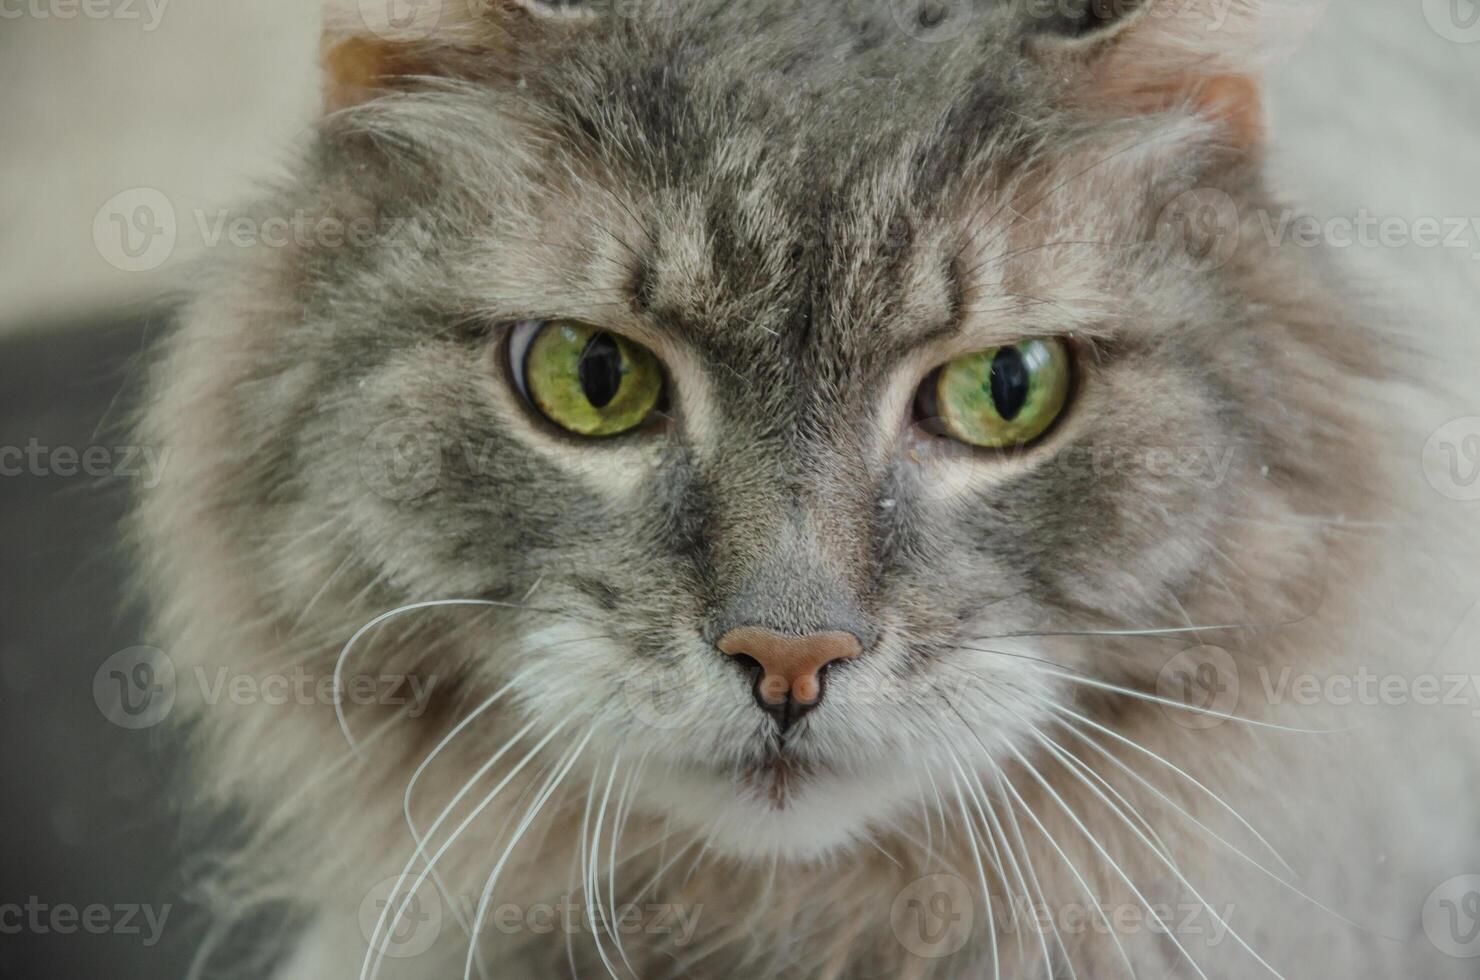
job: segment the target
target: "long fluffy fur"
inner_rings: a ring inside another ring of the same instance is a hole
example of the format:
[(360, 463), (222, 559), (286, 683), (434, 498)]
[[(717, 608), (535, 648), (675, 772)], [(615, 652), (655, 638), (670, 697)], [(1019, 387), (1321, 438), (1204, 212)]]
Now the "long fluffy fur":
[[(142, 431), (177, 462), (138, 508), (144, 579), (180, 670), (243, 676), (418, 676), (433, 686), (425, 707), (343, 705), (353, 751), (332, 704), (188, 704), (201, 798), (243, 816), (220, 914), (287, 902), (313, 922), (287, 977), (360, 976), (376, 884), (422, 867), (401, 810), (411, 774), (496, 690), (508, 692), (427, 763), (409, 806), (418, 835), (456, 798), (429, 855), (530, 748), (549, 738), (438, 860), (436, 888), (473, 900), (507, 849), (494, 901), (528, 906), (573, 890), (593, 918), (577, 936), (479, 933), (480, 962), (495, 976), (635, 971), (639, 976), (987, 976), (1081, 975), (1196, 975), (1175, 943), (1149, 930), (1007, 933), (1008, 900), (1229, 908), (1231, 928), (1178, 935), (1207, 976), (1458, 977), (1460, 966), (1414, 935), (1424, 895), (1463, 863), (1451, 829), (1474, 825), (1474, 802), (1447, 788), (1474, 763), (1455, 712), (1269, 704), (1261, 692), (1280, 672), (1424, 671), (1453, 610), (1437, 609), (1454, 532), (1436, 521), (1432, 496), (1386, 464), (1409, 450), (1418, 365), (1320, 254), (1265, 243), (1256, 217), (1282, 207), (1261, 175), (1261, 156), (1187, 90), (1130, 113), (1120, 93), (1083, 88), (1107, 65), (1081, 43), (1028, 57), (1016, 12), (990, 5), (958, 36), (900, 42), (888, 9), (751, 2), (578, 20), (529, 5), (492, 5), (472, 32), (370, 40), (292, 182), (264, 198), (257, 213), (361, 218), (390, 231), (365, 247), (256, 248), (212, 267), (157, 364)], [(916, 375), (944, 356), (921, 328), (946, 316), (980, 339), (1041, 332), (1075, 335), (1085, 371), (1074, 408), (1041, 449), (998, 460), (897, 454), (892, 439)], [(677, 434), (592, 450), (532, 426), (496, 367), (501, 324), (555, 314), (596, 321), (649, 342), (675, 376)], [(776, 739), (732, 670), (700, 639), (761, 582), (774, 614), (812, 628), (835, 592), (856, 596), (883, 640), (843, 673), (792, 745), (796, 771), (755, 775)], [(1241, 719), (1198, 729), (1146, 697), (1181, 649), (1216, 644), (1236, 666)], [(963, 949), (934, 959), (906, 940), (913, 881), (950, 874), (975, 903)], [(1164, 206), (1191, 191), (1235, 203), (1234, 250), (1210, 267), (1165, 233)], [(1073, 463), (1072, 450), (1214, 449), (1230, 462), (1215, 484)], [(681, 906), (698, 917), (688, 942), (648, 932), (618, 944), (589, 900), (609, 890), (617, 901)], [(1142, 43), (1170, 56), (1142, 81), (1159, 92), (1194, 45), (1145, 13), (1112, 37), (1112, 59)], [(387, 963), (383, 976), (456, 976), (469, 944), (453, 922), (427, 952)], [(405, 438), (432, 480), (418, 490), (387, 479), (386, 438)], [(689, 696), (657, 720), (630, 700), (655, 673)], [(417, 607), (344, 644), (386, 610), (451, 597), (489, 604)], [(571, 766), (515, 847), (510, 844), (549, 776)], [(1220, 799), (1234, 806), (1295, 868), (1291, 875)], [(1067, 714), (1138, 777), (1066, 729)], [(467, 781), (504, 745), (511, 749), (474, 787)], [(1184, 771), (1182, 779), (1120, 739), (1133, 741)], [(1443, 804), (1392, 789), (1421, 784)]]

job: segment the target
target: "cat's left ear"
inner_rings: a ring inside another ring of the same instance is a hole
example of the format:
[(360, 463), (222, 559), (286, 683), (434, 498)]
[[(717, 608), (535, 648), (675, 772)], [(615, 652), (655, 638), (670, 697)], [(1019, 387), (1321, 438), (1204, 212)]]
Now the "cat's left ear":
[(1058, 13), (1031, 21), (1026, 50), (1034, 60), (1065, 82), (1076, 106), (1115, 114), (1148, 113), (1187, 105), (1219, 126), (1225, 139), (1235, 145), (1255, 149), (1264, 139), (1264, 112), (1259, 79), (1263, 69), (1304, 39), (1323, 9), (1326, 0), (1080, 0), (1073, 14)]
[(516, 80), (522, 67), (543, 46), (569, 31), (579, 29), (593, 18), (591, 6), (579, 0), (324, 0), (324, 19), (321, 48), (325, 108), (331, 110), (359, 104), (386, 91), (414, 89), (419, 84), (436, 78), (467, 78), (490, 82), (501, 78)]

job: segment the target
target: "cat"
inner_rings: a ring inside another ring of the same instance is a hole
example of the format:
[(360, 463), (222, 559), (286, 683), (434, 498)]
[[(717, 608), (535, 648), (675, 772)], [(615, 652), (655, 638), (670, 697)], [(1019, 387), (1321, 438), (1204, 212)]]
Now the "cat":
[[(1347, 695), (1362, 678), (1419, 675), (1453, 624), (1433, 600), (1440, 531), (1395, 468), (1422, 385), (1407, 347), (1323, 251), (1267, 240), (1258, 217), (1282, 210), (1267, 176), (1260, 69), (1311, 26), (1309, 10), (1247, 0), (1080, 3), (447, 0), (399, 9), (332, 2), (324, 15), (324, 111), (292, 177), (264, 194), (248, 218), (295, 222), (310, 233), (213, 256), (153, 368), (140, 424), (144, 444), (172, 447), (173, 467), (136, 507), (141, 582), (176, 670), (244, 681), (242, 697), (181, 682), (179, 709), (193, 752), (191, 798), (237, 825), (228, 845), (211, 839), (217, 933), (250, 932), (249, 951), (224, 955), (202, 934), (200, 973), (332, 977), (1435, 977), (1464, 975), (1467, 863), (1477, 818), (1466, 710)], [(247, 922), (282, 908), (295, 927), (252, 932)], [(294, 694), (268, 699), (269, 683), (292, 677)]]

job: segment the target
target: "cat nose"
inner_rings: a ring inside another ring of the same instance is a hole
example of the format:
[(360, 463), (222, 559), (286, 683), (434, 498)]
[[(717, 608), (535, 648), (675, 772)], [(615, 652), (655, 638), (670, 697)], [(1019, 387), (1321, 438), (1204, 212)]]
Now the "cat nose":
[(862, 644), (853, 633), (838, 630), (797, 635), (789, 635), (759, 626), (741, 626), (729, 630), (718, 639), (717, 646), (725, 654), (735, 658), (749, 657), (759, 668), (754, 693), (760, 705), (778, 719), (783, 730), (818, 703), (822, 695), (822, 674), (831, 663), (856, 657), (862, 653)]

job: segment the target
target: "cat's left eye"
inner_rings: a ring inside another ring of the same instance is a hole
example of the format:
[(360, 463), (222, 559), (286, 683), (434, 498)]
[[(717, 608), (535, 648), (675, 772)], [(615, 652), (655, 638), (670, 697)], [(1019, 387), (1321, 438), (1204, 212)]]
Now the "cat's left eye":
[(665, 381), (660, 363), (650, 350), (621, 335), (573, 320), (523, 321), (510, 330), (509, 365), (517, 389), (538, 412), (555, 424), (571, 432), (590, 437), (614, 436), (637, 428), (650, 420), (661, 401)]
[(940, 433), (972, 446), (991, 449), (1005, 449), (1029, 444), (1045, 434), (1065, 408), (1071, 387), (1070, 358), (1067, 342), (1057, 338), (1035, 339), (974, 352), (946, 363), (929, 375), (916, 396), (916, 415)]

